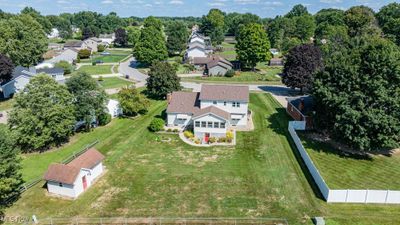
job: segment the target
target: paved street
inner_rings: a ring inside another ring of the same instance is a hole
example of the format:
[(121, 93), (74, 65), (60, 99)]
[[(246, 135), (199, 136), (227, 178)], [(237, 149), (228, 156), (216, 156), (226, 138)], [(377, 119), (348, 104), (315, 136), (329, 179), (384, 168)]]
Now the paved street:
[[(291, 96), (291, 92), (293, 92), (291, 89), (284, 86), (275, 85), (248, 85), (251, 92), (252, 91), (267, 92), (271, 93), (274, 97), (282, 106), (286, 107), (287, 103), (286, 98)], [(137, 61), (132, 57), (131, 59), (123, 63), (119, 67), (119, 73), (124, 76), (129, 74), (130, 78), (136, 81), (136, 87), (142, 87), (146, 85), (146, 80), (148, 76), (135, 69), (136, 64), (137, 66)], [(200, 91), (201, 86), (201, 82), (197, 83), (191, 82), (181, 82), (181, 85), (185, 88), (189, 89), (193, 89), (193, 91)], [(237, 85), (242, 86), (247, 84), (221, 84), (223, 85)], [(212, 84), (211, 82), (206, 84)], [(215, 83), (220, 85), (221, 83)]]

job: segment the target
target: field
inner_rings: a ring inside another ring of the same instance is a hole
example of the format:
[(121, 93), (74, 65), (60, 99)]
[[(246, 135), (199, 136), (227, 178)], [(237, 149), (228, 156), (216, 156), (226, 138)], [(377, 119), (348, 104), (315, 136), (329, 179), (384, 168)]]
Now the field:
[(102, 55), (99, 53), (94, 54), (91, 59), (82, 59), (81, 61), (82, 63), (86, 63), (99, 60), (103, 61), (105, 63), (117, 63), (121, 61), (127, 57), (131, 53), (130, 51), (118, 50), (106, 50), (106, 52), (112, 53), (109, 55)]
[(236, 75), (233, 77), (220, 77), (216, 76), (210, 77), (200, 77), (184, 78), (181, 80), (187, 81), (200, 82), (198, 81), (205, 82), (211, 82), (216, 83), (220, 82), (225, 83), (260, 83), (277, 84), (281, 84), (281, 78), (277, 76), (277, 75), (281, 73), (281, 68), (277, 68), (273, 67), (275, 68), (267, 68), (262, 70), (262, 71), (257, 72), (245, 71), (247, 72), (242, 72), (238, 75)]
[(303, 144), (315, 164), (321, 173), (330, 188), (335, 189), (364, 189), (395, 190), (400, 190), (400, 179), (393, 179), (396, 177), (400, 177), (400, 155), (393, 155), (392, 157), (380, 155), (370, 157), (362, 159), (349, 156), (339, 156), (337, 153), (333, 151), (333, 147), (327, 144), (311, 140), (302, 135)]
[(105, 89), (109, 89), (116, 88), (125, 87), (134, 84), (133, 82), (122, 78), (115, 77), (111, 77), (109, 78), (103, 78), (103, 81), (98, 81), (99, 85)]
[[(58, 162), (96, 140), (101, 141), (96, 146), (106, 157), (105, 164), (107, 172), (97, 183), (75, 201), (58, 199), (47, 196), (42, 183), (25, 192), (19, 200), (10, 208), (6, 210), (6, 215), (35, 215), (39, 218), (52, 217), (107, 217), (111, 216), (138, 217), (269, 217), (287, 218), (290, 224), (311, 224), (310, 217), (317, 216), (326, 216), (329, 224), (387, 224), (394, 225), (400, 222), (400, 206), (326, 204), (320, 197), (319, 193), (313, 191), (314, 185), (308, 182), (309, 176), (295, 151), (291, 148), (292, 144), (287, 132), (288, 115), (269, 94), (251, 94), (250, 107), (254, 114), (255, 132), (238, 132), (238, 145), (233, 147), (196, 148), (183, 144), (176, 135), (155, 134), (148, 131), (147, 127), (153, 118), (162, 114), (166, 106), (165, 102), (153, 101), (147, 115), (132, 119), (117, 119), (107, 126), (96, 129), (90, 133), (76, 135), (69, 144), (57, 150), (41, 154), (25, 155), (23, 161), (23, 175), (26, 179), (42, 175), (51, 162)], [(168, 139), (172, 141), (161, 142)]]
[(82, 66), (77, 70), (72, 73), (73, 74), (81, 72), (89, 73), (87, 74), (91, 75), (95, 75), (108, 74), (112, 74), (111, 67), (112, 69), (112, 65), (98, 65), (94, 66), (90, 65), (86, 65)]

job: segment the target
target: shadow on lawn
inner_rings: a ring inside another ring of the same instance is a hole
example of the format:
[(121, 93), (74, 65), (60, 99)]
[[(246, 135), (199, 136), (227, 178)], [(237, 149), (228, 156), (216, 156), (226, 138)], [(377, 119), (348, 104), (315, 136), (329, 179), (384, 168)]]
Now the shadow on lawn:
[(300, 166), (302, 171), (311, 187), (315, 196), (316, 197), (322, 200), (325, 200), (310, 173), (299, 153), (288, 131), (288, 123), (290, 119), (290, 118), (286, 113), (285, 107), (284, 109), (280, 107), (275, 109), (277, 112), (273, 114), (266, 118), (269, 122), (270, 123), (269, 128), (271, 129), (278, 134), (285, 136), (290, 145), (292, 152)]

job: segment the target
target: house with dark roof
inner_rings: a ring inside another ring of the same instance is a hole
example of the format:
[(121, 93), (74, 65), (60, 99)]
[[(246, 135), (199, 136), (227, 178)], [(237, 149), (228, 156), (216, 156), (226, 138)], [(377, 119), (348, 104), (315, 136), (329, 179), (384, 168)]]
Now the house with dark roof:
[(68, 163), (66, 164), (55, 163), (50, 165), (48, 169), (43, 178), (47, 183), (47, 189), (49, 193), (63, 197), (76, 198), (81, 194), (94, 183), (99, 176), (103, 173), (103, 166), (102, 162), (104, 157), (100, 152), (93, 148), (91, 148)]
[(0, 84), (0, 88), (4, 98), (9, 98), (14, 94), (22, 91), (29, 82), (32, 77), (38, 74), (44, 73), (50, 76), (60, 83), (64, 83), (65, 81), (64, 73), (64, 69), (60, 68), (44, 68), (36, 69), (35, 67), (31, 67), (27, 68), (27, 67), (18, 66), (14, 69), (11, 80), (5, 81)]
[(233, 67), (232, 63), (225, 59), (219, 56), (213, 56), (209, 57), (196, 57), (190, 62), (199, 70), (204, 70), (204, 74), (210, 76), (224, 76), (227, 72), (233, 68)]
[(200, 92), (174, 92), (167, 97), (168, 103), (167, 112), (167, 127), (177, 128), (184, 130), (193, 128), (195, 137), (199, 139), (204, 143), (208, 142), (209, 138), (214, 137), (225, 137), (229, 130), (236, 127), (246, 127), (249, 119), (248, 105), (249, 101), (249, 90), (248, 86), (207, 85), (202, 85)]

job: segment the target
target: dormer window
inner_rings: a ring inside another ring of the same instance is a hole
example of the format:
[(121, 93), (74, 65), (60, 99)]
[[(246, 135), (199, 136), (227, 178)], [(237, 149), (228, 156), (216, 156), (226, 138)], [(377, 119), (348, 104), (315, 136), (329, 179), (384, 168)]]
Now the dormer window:
[(216, 105), (217, 105), (217, 101), (213, 101), (213, 104)]

